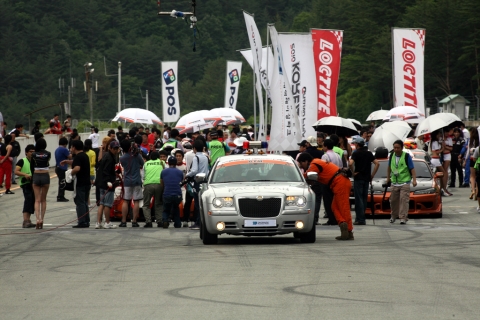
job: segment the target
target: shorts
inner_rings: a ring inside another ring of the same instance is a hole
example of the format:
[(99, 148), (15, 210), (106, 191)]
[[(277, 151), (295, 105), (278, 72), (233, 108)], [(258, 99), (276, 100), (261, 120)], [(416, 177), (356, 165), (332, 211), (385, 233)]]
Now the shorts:
[(443, 160), (446, 161), (451, 161), (451, 153), (445, 154), (444, 152), (443, 156)]
[(32, 186), (30, 184), (22, 186), (22, 187), (24, 198), (23, 213), (35, 214), (34, 213), (34, 209), (35, 199), (34, 192)]
[(475, 164), (475, 162), (473, 158), (470, 158), (469, 164), (470, 168), (474, 168)]
[(431, 160), (431, 164), (435, 167), (441, 167), (442, 165), (439, 158), (432, 158)]
[(33, 185), (40, 186), (49, 185), (50, 183), (50, 178), (49, 173), (34, 173), (33, 176), (32, 181)]
[(124, 194), (123, 199), (126, 200), (131, 200), (133, 199), (135, 201), (143, 200), (143, 195), (142, 186), (138, 186), (126, 187), (125, 185), (124, 190)]
[(112, 190), (107, 190), (100, 188), (100, 205), (111, 208), (113, 207), (115, 192)]

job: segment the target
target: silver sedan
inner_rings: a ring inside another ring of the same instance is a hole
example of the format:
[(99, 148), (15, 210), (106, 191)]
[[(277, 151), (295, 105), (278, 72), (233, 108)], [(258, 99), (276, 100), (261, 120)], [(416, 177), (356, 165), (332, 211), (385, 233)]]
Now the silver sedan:
[[(199, 195), (200, 203), (201, 226), (200, 235), (204, 244), (217, 244), (218, 235), (223, 234), (253, 236), (268, 236), (291, 233), (305, 243), (313, 243), (316, 239), (316, 231), (314, 223), (315, 196), (309, 187), (296, 163), (291, 157), (282, 155), (233, 155), (219, 158), (214, 165), (208, 177), (203, 174), (196, 175), (196, 181), (202, 184)], [(308, 180), (317, 180), (317, 173), (309, 173)]]

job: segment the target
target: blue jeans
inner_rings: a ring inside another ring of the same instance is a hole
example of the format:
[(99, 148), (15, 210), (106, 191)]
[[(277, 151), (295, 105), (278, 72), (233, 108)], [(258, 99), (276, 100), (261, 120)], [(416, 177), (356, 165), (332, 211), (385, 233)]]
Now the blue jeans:
[(175, 228), (180, 228), (181, 224), (179, 206), (182, 200), (182, 195), (177, 195), (179, 196), (163, 196), (163, 214), (162, 218), (163, 222), (168, 222), (170, 213), (172, 213)]
[(354, 221), (363, 224), (365, 223), (365, 212), (367, 205), (367, 201), (369, 182), (364, 180), (355, 180), (354, 183), (355, 208), (356, 217)]
[(90, 185), (80, 186), (76, 186), (76, 197), (75, 195), (74, 201), (76, 205), (76, 209), (78, 221), (78, 224), (89, 225), (90, 223), (90, 219), (88, 203), (88, 199), (90, 191), (91, 185), (89, 184)]
[(469, 185), (470, 183), (470, 157), (467, 157), (465, 167), (465, 174), (463, 183)]

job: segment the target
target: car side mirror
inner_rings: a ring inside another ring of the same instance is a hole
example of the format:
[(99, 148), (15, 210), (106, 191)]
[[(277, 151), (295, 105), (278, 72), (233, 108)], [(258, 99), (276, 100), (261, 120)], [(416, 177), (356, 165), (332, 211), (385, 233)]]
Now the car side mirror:
[(205, 183), (206, 181), (206, 174), (204, 173), (197, 173), (195, 177), (195, 181), (198, 183)]
[(307, 180), (313, 181), (317, 181), (318, 179), (318, 173), (314, 172), (307, 172)]
[(445, 175), (444, 174), (443, 172), (438, 172), (436, 173), (435, 173), (434, 177), (435, 179), (440, 178), (441, 178)]

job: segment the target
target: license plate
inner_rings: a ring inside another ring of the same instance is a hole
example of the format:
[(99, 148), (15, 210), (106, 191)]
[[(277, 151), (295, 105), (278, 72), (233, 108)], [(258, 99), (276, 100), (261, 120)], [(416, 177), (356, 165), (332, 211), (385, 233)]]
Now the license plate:
[(245, 227), (276, 227), (277, 223), (276, 224), (276, 220), (245, 220), (244, 223)]

